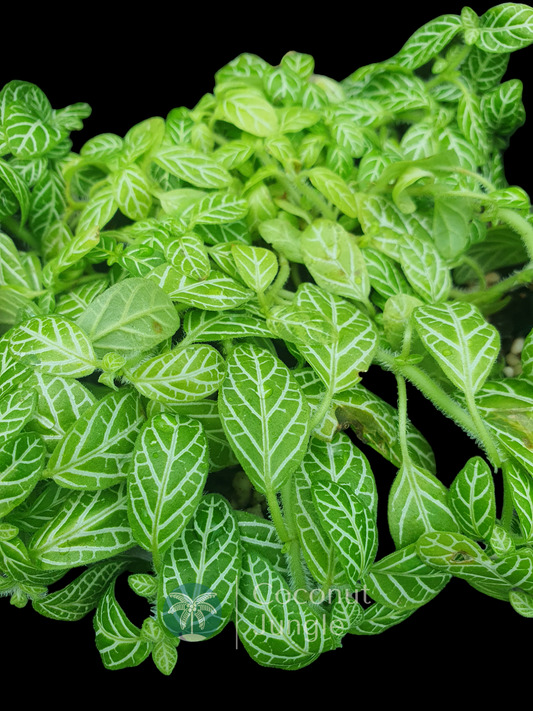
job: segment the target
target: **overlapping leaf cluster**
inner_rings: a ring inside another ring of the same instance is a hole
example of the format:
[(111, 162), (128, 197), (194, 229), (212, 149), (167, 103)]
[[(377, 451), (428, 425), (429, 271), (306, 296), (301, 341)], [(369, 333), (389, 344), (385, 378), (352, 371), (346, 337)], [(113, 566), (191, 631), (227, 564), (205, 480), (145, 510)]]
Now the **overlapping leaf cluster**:
[[(315, 73), (313, 57), (290, 51), (275, 68), (251, 53), (241, 55), (217, 72), (215, 88), (191, 110), (181, 107), (134, 126), (123, 138), (110, 133), (93, 137), (75, 155), (68, 137), (91, 112), (85, 103), (54, 111), (39, 87), (13, 80), (0, 92), (0, 325), (0, 592), (56, 620), (77, 620), (95, 610), (96, 645), (109, 669), (138, 665), (150, 654), (161, 672), (169, 674), (177, 661), (177, 639), (167, 631), (162, 617), (165, 598), (178, 584), (201, 583), (218, 594), (225, 623), (233, 619), (245, 648), (259, 664), (295, 670), (340, 645), (344, 634), (377, 634), (404, 620), (434, 597), (454, 575), (491, 597), (510, 602), (520, 615), (533, 617), (533, 337), (526, 340), (521, 378), (503, 379), (499, 335), (485, 317), (503, 306), (507, 292), (533, 278), (533, 225), (528, 194), (505, 181), (502, 156), (511, 136), (525, 121), (520, 80), (502, 81), (511, 53), (533, 42), (533, 9), (507, 2), (478, 17), (471, 9), (438, 18), (418, 30), (390, 60), (360, 68), (340, 83)], [(431, 445), (407, 420), (405, 378), (480, 443), (486, 456), (469, 459), (448, 490), (438, 479)], [(378, 560), (377, 489), (367, 458), (343, 430), (351, 427), (359, 439), (399, 468), (389, 494), (388, 524), (397, 551)], [(131, 588), (153, 606), (141, 630), (129, 621), (114, 596), (115, 579), (127, 569)], [(398, 411), (368, 390), (360, 377), (374, 362), (395, 373), (398, 385)], [(488, 461), (504, 480), (505, 497), (499, 519)], [(365, 590), (374, 603), (365, 609), (347, 594)], [(489, 289), (484, 275), (497, 269), (508, 276)], [(65, 587), (56, 584), (73, 567), (80, 573)]]

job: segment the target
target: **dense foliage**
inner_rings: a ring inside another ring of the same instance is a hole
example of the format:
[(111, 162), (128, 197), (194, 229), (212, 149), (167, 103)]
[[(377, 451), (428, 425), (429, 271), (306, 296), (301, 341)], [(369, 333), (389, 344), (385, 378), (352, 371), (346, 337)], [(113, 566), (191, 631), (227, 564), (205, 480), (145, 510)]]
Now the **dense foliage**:
[[(110, 670), (140, 664), (149, 654), (165, 675), (175, 667), (179, 639), (164, 620), (174, 588), (197, 582), (217, 594), (221, 628), (232, 619), (248, 652), (261, 665), (296, 670), (340, 645), (344, 634), (375, 635), (408, 618), (457, 575), (485, 595), (509, 602), (520, 615), (533, 617), (533, 333), (525, 340), (519, 377), (505, 377), (499, 334), (486, 317), (502, 308), (511, 289), (533, 279), (533, 222), (528, 194), (505, 180), (502, 157), (512, 134), (525, 122), (520, 80), (502, 81), (511, 53), (533, 42), (533, 9), (507, 2), (479, 16), (469, 8), (425, 24), (390, 60), (362, 67), (341, 82), (314, 73), (313, 57), (290, 51), (275, 68), (253, 54), (242, 54), (215, 74), (216, 86), (192, 110), (182, 107), (134, 126), (123, 138), (110, 133), (94, 136), (75, 155), (69, 136), (91, 112), (85, 103), (55, 111), (37, 85), (13, 80), (0, 91), (0, 360), (0, 592), (50, 618), (75, 621), (92, 612), (101, 659)], [(406, 379), (480, 444), (483, 455), (468, 459), (448, 490), (437, 477), (432, 447), (407, 418)], [(378, 560), (377, 489), (368, 460), (343, 430), (349, 429), (398, 468), (388, 499), (388, 525), (397, 551)], [(131, 588), (150, 603), (152, 611), (140, 630), (129, 621), (113, 595), (116, 578), (127, 570)], [(374, 362), (397, 376), (398, 410), (367, 390), (362, 376)], [(497, 506), (493, 476), (504, 478), (504, 501)], [(364, 589), (373, 602), (365, 609), (350, 595)], [(80, 575), (64, 587), (57, 583), (73, 567)]]

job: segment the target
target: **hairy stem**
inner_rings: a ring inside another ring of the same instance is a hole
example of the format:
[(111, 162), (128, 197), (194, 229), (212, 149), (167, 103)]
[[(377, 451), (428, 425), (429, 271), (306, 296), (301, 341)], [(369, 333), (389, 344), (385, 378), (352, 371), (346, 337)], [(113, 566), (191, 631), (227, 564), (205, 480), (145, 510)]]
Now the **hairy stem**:
[(272, 490), (267, 490), (266, 495), (267, 502), (271, 518), (276, 530), (278, 536), (282, 543), (288, 543), (290, 539), (278, 501), (276, 492)]
[(403, 376), (413, 384), (440, 410), (448, 417), (452, 419), (474, 439), (478, 440), (478, 434), (474, 423), (470, 415), (421, 369), (413, 365), (400, 365), (395, 362), (395, 356), (379, 347), (374, 360), (386, 369)]
[(455, 290), (452, 295), (459, 300), (469, 302), (481, 307), (482, 306), (497, 301), (510, 290), (516, 287), (533, 281), (533, 267), (529, 265), (528, 266), (496, 284), (488, 289), (481, 291), (466, 293)]
[(309, 432), (311, 432), (322, 422), (328, 411), (332, 401), (334, 393), (334, 383), (332, 381), (324, 393), (323, 398), (320, 404), (311, 419), (309, 427)]
[(398, 394), (398, 415), (399, 427), (398, 425), (400, 443), (402, 456), (402, 463), (405, 464), (409, 462), (410, 458), (408, 450), (407, 437), (407, 399), (405, 379), (400, 375), (396, 375)]
[(465, 393), (469, 411), (471, 415), (477, 430), (479, 438), (483, 444), (486, 452), (497, 470), (501, 465), (500, 457), (492, 438), (478, 410), (473, 393), (469, 391)]
[(307, 185), (304, 178), (300, 177), (297, 180), (297, 187), (322, 215), (325, 218), (329, 220), (336, 221), (337, 217), (335, 212), (328, 206), (326, 201), (319, 192), (309, 185)]
[(479, 284), (480, 291), (485, 291), (487, 287), (486, 286), (485, 276), (483, 271), (478, 263), (472, 258), (466, 255), (462, 255), (461, 259), (463, 263), (470, 267), (474, 272), (478, 280)]
[(291, 478), (281, 489), (281, 495), (283, 510), (283, 514), (287, 532), (290, 539), (287, 548), (287, 552), (293, 584), (296, 590), (304, 591), (303, 599), (308, 599), (307, 581), (302, 559), (300, 543), (297, 534), (297, 530), (294, 513), (291, 503), (292, 502), (291, 489)]

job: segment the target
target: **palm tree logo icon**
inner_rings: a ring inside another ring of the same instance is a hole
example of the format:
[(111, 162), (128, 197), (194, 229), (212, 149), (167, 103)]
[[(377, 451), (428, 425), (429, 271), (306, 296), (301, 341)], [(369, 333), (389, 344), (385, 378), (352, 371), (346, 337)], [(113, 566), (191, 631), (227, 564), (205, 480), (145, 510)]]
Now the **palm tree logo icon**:
[(212, 590), (201, 594), (193, 598), (182, 592), (173, 592), (168, 595), (169, 598), (179, 600), (168, 609), (167, 614), (173, 614), (181, 610), (180, 623), (181, 628), (185, 631), (185, 626), (190, 617), (190, 634), (194, 635), (194, 624), (196, 619), (201, 630), (204, 630), (206, 621), (205, 612), (212, 615), (217, 615), (217, 609), (206, 600), (218, 597)]

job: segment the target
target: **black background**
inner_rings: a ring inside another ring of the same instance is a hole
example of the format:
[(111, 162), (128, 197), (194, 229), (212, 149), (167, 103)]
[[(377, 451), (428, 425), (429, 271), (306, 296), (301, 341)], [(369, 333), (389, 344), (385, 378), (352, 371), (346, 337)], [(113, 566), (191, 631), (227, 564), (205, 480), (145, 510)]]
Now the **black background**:
[[(360, 66), (390, 58), (419, 26), (443, 13), (460, 13), (463, 4), (440, 1), (421, 5), (393, 3), (298, 5), (298, 14), (291, 14), (289, 5), (250, 3), (248, 7), (199, 4), (185, 13), (180, 5), (125, 6), (121, 16), (113, 16), (106, 7), (87, 6), (37, 18), (27, 4), (4, 23), (0, 87), (13, 78), (33, 82), (43, 89), (55, 108), (86, 100), (94, 109), (82, 132), (72, 134), (75, 151), (89, 138), (104, 131), (123, 135), (134, 124), (151, 116), (164, 116), (175, 106), (193, 107), (203, 94), (212, 90), (214, 72), (243, 51), (257, 54), (276, 65), (286, 51), (295, 50), (314, 55), (317, 73), (341, 80)], [(506, 664), (512, 656), (516, 673), (524, 670), (527, 658), (518, 651), (533, 623), (518, 616), (508, 604), (484, 596), (455, 578), (439, 596), (405, 622), (377, 637), (345, 637), (342, 649), (323, 655), (317, 662), (289, 677), (295, 693), (318, 682), (334, 704), (341, 688), (355, 703), (360, 693), (377, 680), (379, 693), (395, 693), (390, 687), (405, 672), (404, 687), (395, 687), (408, 705), (415, 680), (431, 683), (440, 696), (464, 683), (490, 683), (492, 664)], [(226, 693), (254, 704), (263, 697), (261, 686), (289, 678), (282, 670), (259, 668), (236, 641), (232, 624), (208, 643), (181, 643), (177, 668), (171, 678), (162, 677), (149, 659), (138, 668), (112, 673), (104, 670), (94, 644), (91, 614), (78, 623), (62, 623), (39, 616), (29, 605), (23, 611), (10, 607), (7, 598), (0, 600), (2, 676), (7, 679), (18, 671), (37, 681), (44, 674), (51, 680), (86, 683), (107, 681), (109, 692), (159, 680), (161, 690), (198, 693), (200, 699)], [(440, 479), (448, 485), (470, 456), (480, 454), (474, 442), (430, 405), (412, 386), (408, 386), (409, 416), (434, 447)], [(507, 180), (531, 193), (529, 122), (515, 134), (505, 157)], [(366, 446), (360, 445), (372, 464), (380, 494), (378, 521), (380, 534), (379, 558), (394, 550), (386, 525), (386, 501), (395, 468)], [(504, 79), (519, 78), (525, 83), (524, 101), (527, 113), (531, 107), (533, 47), (514, 53)], [(129, 590), (124, 574), (117, 584), (117, 598), (132, 620), (139, 625), (149, 612), (148, 605)], [(362, 383), (394, 406), (396, 398), (394, 377), (373, 366)], [(533, 311), (528, 297), (517, 301), (526, 329), (533, 327)], [(511, 336), (509, 311), (498, 320)], [(493, 3), (475, 3), (471, 5), (480, 15)], [(479, 680), (472, 665), (487, 665)], [(499, 476), (495, 477), (497, 492), (501, 495)]]

